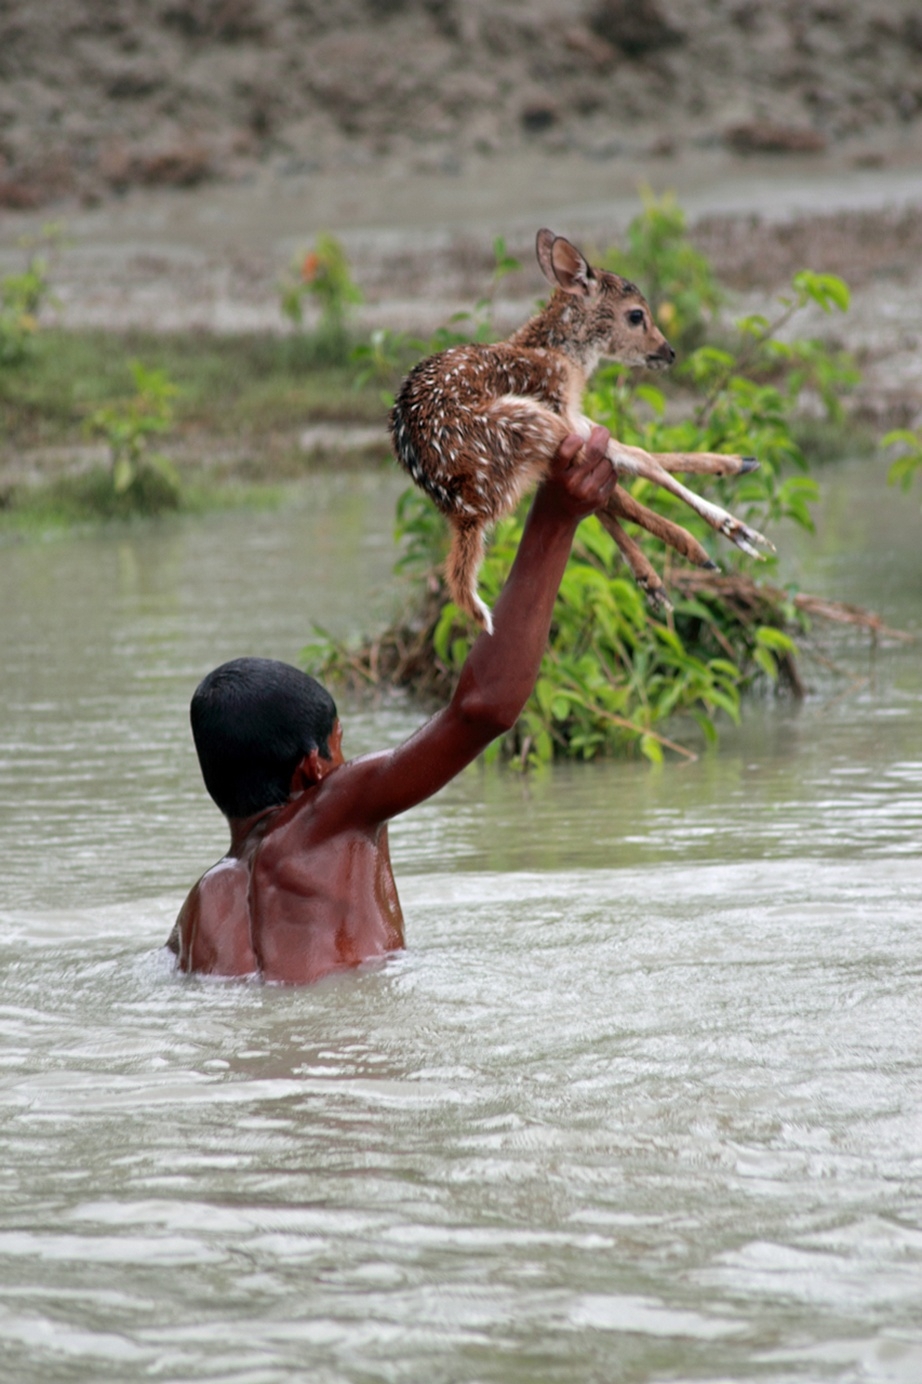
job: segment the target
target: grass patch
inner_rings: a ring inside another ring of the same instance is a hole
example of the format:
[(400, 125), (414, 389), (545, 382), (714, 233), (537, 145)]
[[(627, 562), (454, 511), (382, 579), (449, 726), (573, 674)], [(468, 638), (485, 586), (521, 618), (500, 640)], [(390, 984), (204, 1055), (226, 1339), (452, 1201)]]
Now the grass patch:
[(271, 510), (282, 506), (287, 488), (284, 484), (251, 483), (235, 478), (231, 480), (202, 474), (185, 483), (175, 503), (162, 503), (163, 497), (156, 491), (156, 478), (149, 478), (152, 488), (147, 508), (139, 505), (137, 495), (130, 499), (113, 491), (109, 469), (94, 467), (86, 471), (57, 477), (47, 483), (11, 487), (3, 496), (0, 505), (0, 537), (32, 537), (61, 529), (93, 527), (116, 521), (145, 522), (165, 514), (194, 515), (229, 509)]
[(97, 410), (127, 397), (135, 389), (128, 362), (139, 359), (149, 369), (162, 370), (177, 386), (174, 436), (205, 434), (221, 439), (294, 432), (314, 422), (385, 423), (379, 383), (356, 387), (356, 370), (341, 353), (331, 361), (311, 338), (257, 334), (222, 338), (204, 333), (166, 334), (45, 329), (34, 336), (27, 360), (0, 372), (0, 429), (7, 443), (19, 448), (74, 444), (86, 440), (86, 421)]

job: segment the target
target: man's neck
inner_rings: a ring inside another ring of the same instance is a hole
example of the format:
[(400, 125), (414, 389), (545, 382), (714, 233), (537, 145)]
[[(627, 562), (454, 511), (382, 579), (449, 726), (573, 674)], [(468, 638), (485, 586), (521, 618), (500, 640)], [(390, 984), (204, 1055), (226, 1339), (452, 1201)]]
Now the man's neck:
[(281, 805), (276, 804), (246, 817), (233, 817), (228, 819), (231, 836), (231, 841), (228, 855), (240, 859), (252, 845), (262, 838), (272, 819), (281, 809)]

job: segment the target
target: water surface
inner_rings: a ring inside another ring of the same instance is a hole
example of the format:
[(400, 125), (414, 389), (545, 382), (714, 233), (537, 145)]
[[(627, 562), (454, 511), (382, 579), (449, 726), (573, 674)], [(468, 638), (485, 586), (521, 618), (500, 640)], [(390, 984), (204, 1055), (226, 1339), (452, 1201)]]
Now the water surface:
[[(560, 766), (532, 778), (476, 767), (393, 829), (393, 852), (407, 920), (408, 951), (384, 965), (303, 990), (177, 978), (161, 945), (189, 883), (224, 850), (223, 823), (199, 784), (185, 713), (192, 687), (210, 666), (244, 651), (294, 659), (316, 620), (341, 634), (369, 627), (392, 600), (390, 521), (396, 478), (367, 476), (316, 482), (278, 514), (230, 515), (0, 546), (2, 853), (0, 1326), (11, 1380), (419, 1381), (915, 1381), (922, 1376), (922, 1096), (920, 875), (922, 670), (916, 648), (831, 635), (805, 670), (814, 692), (803, 707), (766, 698), (694, 764)], [(785, 581), (878, 607), (891, 623), (917, 629), (922, 572), (917, 497), (896, 497), (867, 466), (837, 472), (817, 540), (785, 539)], [(401, 703), (344, 710), (348, 751), (395, 741), (419, 720)]]

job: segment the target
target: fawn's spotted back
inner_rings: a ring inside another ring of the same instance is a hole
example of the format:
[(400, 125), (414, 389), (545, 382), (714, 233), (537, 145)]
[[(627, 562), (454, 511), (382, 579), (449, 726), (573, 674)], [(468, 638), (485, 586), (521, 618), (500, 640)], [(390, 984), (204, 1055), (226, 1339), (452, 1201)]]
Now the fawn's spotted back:
[(517, 401), (540, 401), (556, 419), (563, 419), (570, 401), (570, 372), (565, 361), (543, 349), (516, 350), (504, 342), (494, 346), (459, 345), (420, 362), (407, 377), (392, 413), (391, 428), (396, 455), (414, 480), (450, 520), (492, 522), (515, 505), (532, 477), (531, 450), (551, 448), (544, 460), (548, 461), (556, 446), (555, 431), (538, 411)]

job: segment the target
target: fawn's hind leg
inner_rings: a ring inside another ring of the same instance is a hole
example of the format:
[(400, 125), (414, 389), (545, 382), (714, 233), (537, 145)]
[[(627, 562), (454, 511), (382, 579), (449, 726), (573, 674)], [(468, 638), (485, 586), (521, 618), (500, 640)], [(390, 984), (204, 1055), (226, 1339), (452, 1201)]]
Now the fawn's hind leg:
[(716, 566), (700, 543), (683, 528), (644, 506), (622, 488), (618, 487), (604, 511), (599, 511), (599, 519), (615, 541), (638, 586), (656, 609), (667, 611), (672, 608), (663, 581), (642, 550), (625, 532), (618, 519), (624, 518), (639, 525), (697, 565), (713, 570)]
[(492, 635), (493, 631), (492, 613), (477, 593), (477, 576), (484, 557), (486, 527), (515, 509), (521, 497), (544, 479), (556, 450), (570, 430), (561, 417), (534, 398), (508, 394), (491, 399), (476, 421), (469, 428), (462, 453), (456, 460), (464, 475), (463, 501), (449, 518), (453, 535), (445, 569), (448, 587), (455, 604)]
[(614, 506), (610, 500), (608, 507), (598, 512), (598, 518), (614, 540), (626, 562), (637, 585), (644, 593), (652, 605), (665, 612), (672, 608), (663, 581), (639, 546), (629, 537), (612, 511)]

